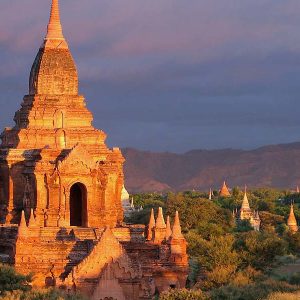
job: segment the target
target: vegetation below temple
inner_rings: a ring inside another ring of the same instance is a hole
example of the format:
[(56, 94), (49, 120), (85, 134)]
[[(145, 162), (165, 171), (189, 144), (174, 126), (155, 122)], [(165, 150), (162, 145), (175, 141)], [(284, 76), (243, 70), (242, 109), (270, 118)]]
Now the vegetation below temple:
[[(232, 215), (232, 210), (241, 206), (244, 192), (234, 187), (231, 197), (226, 198), (216, 197), (210, 202), (207, 194), (198, 192), (169, 193), (164, 195), (154, 193), (150, 194), (134, 194), (134, 201), (137, 206), (144, 206), (144, 210), (134, 213), (127, 221), (133, 223), (148, 223), (151, 208), (163, 207), (166, 215), (174, 216), (176, 209), (180, 214), (182, 229), (189, 244), (188, 249), (190, 257), (190, 272), (186, 290), (173, 290), (160, 296), (161, 300), (200, 299), (233, 299), (248, 300), (265, 299), (269, 300), (292, 299), (299, 299), (300, 281), (300, 233), (291, 234), (286, 225), (286, 220), (289, 212), (291, 200), (295, 200), (295, 214), (298, 220), (300, 216), (300, 195), (273, 189), (260, 189), (248, 191), (248, 196), (251, 207), (260, 211), (261, 222), (261, 232), (254, 232), (248, 222), (237, 223)], [(31, 277), (18, 275), (9, 267), (1, 266), (0, 271), (0, 299), (30, 300), (49, 299), (83, 299), (78, 296), (74, 297), (54, 290), (36, 291), (31, 291), (30, 284)], [(6, 295), (4, 291), (9, 291)]]
[[(261, 232), (253, 231), (248, 221), (236, 222), (231, 211), (241, 206), (244, 193), (237, 188), (233, 188), (232, 196), (227, 198), (217, 197), (210, 201), (207, 194), (198, 192), (169, 193), (164, 195), (154, 193), (150, 194), (137, 194), (133, 196), (137, 206), (143, 205), (144, 210), (133, 214), (127, 221), (134, 223), (148, 223), (151, 208), (163, 207), (166, 215), (174, 216), (176, 210), (179, 211), (183, 231), (187, 240), (191, 271), (188, 280), (187, 286), (190, 290), (174, 291), (162, 295), (160, 299), (243, 299), (247, 300), (266, 299), (298, 299), (299, 295), (292, 294), (300, 290), (300, 261), (298, 257), (300, 253), (300, 233), (291, 234), (286, 224), (291, 201), (295, 200), (295, 217), (300, 217), (298, 206), (300, 202), (300, 194), (272, 189), (260, 189), (248, 191), (248, 197), (252, 208), (260, 211), (261, 225)], [(289, 296), (281, 293), (291, 293)], [(284, 296), (293, 298), (279, 298)]]
[(33, 290), (31, 286), (31, 282), (34, 275), (30, 274), (26, 276), (19, 274), (15, 272), (14, 268), (6, 265), (0, 265), (0, 299), (5, 300), (88, 300), (78, 295), (69, 295), (61, 291), (53, 289), (37, 290)]

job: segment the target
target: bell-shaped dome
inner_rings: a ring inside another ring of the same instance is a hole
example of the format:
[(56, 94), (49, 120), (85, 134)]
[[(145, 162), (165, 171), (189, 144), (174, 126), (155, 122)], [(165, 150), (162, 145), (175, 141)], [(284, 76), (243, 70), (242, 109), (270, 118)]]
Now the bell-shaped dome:
[(60, 19), (58, 0), (53, 0), (52, 3), (50, 18), (45, 39), (36, 57), (31, 70), (29, 84), (29, 94), (32, 95), (78, 95), (78, 76), (75, 63), (63, 35)]

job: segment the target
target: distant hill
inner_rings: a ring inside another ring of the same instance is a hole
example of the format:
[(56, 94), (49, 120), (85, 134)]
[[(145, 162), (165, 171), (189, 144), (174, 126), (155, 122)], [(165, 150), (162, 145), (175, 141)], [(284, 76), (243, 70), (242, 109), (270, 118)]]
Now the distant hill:
[(177, 191), (194, 189), (207, 190), (211, 187), (216, 188), (220, 187), (225, 178), (229, 186), (242, 186), (246, 184), (250, 187), (265, 187), (294, 188), (300, 184), (300, 142), (296, 143), (268, 146), (249, 151), (228, 149), (216, 150), (194, 150), (183, 154), (167, 153), (169, 152), (160, 153), (141, 151), (134, 149), (126, 148), (121, 151), (126, 158), (125, 169), (126, 188), (131, 192), (162, 191), (172, 190)]

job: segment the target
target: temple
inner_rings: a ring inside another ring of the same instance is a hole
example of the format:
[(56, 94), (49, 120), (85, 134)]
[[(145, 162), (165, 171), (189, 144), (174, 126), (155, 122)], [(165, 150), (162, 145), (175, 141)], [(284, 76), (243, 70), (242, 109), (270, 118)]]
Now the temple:
[(260, 224), (261, 222), (260, 217), (258, 211), (253, 211), (250, 207), (248, 199), (246, 187), (245, 188), (244, 195), (241, 207), (239, 211), (238, 212), (234, 212), (232, 213), (236, 216), (238, 220), (242, 221), (244, 220), (248, 220), (250, 224), (256, 232), (260, 230)]
[(175, 216), (173, 228), (164, 224), (163, 212), (160, 208), (157, 219), (145, 233), (145, 225), (128, 225), (123, 222), (123, 212), (121, 195), (124, 184), (123, 165), (124, 159), (119, 148), (109, 149), (105, 143), (106, 136), (104, 132), (94, 128), (92, 124), (93, 116), (87, 108), (84, 97), (78, 93), (78, 78), (77, 69), (61, 26), (58, 0), (53, 0), (47, 33), (35, 59), (30, 73), (29, 90), (14, 118), (15, 126), (4, 130), (1, 136), (0, 161), (0, 257), (7, 256), (9, 261), (23, 274), (35, 272), (33, 285), (41, 287), (54, 286), (74, 292), (81, 292), (91, 299), (152, 299), (154, 295), (171, 287), (184, 287), (187, 276), (187, 264), (186, 243), (181, 231), (178, 212)]

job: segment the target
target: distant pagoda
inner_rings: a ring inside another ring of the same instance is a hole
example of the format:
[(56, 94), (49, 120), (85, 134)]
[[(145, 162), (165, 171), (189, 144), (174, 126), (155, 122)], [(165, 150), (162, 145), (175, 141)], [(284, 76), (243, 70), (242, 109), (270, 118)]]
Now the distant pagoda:
[(249, 221), (254, 230), (259, 231), (260, 229), (260, 224), (261, 222), (260, 217), (258, 211), (255, 211), (251, 209), (249, 204), (246, 187), (245, 188), (244, 195), (242, 205), (240, 209), (237, 213), (233, 211), (233, 215), (240, 221), (247, 220)]
[(230, 197), (231, 195), (225, 181), (224, 181), (219, 194), (221, 197)]
[(290, 213), (288, 219), (287, 224), (289, 228), (292, 233), (296, 233), (298, 231), (298, 227), (296, 218), (294, 213), (294, 209), (293, 202), (290, 207)]

